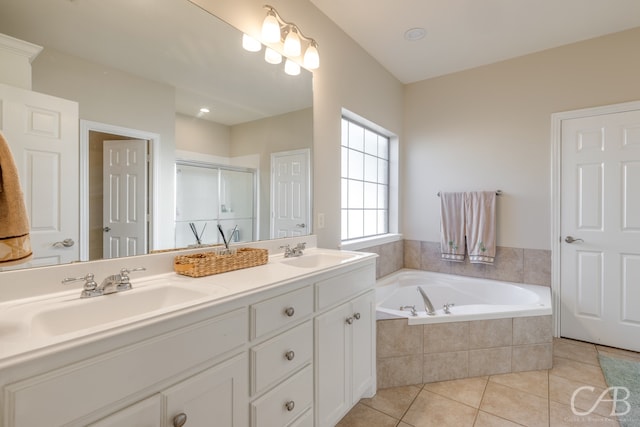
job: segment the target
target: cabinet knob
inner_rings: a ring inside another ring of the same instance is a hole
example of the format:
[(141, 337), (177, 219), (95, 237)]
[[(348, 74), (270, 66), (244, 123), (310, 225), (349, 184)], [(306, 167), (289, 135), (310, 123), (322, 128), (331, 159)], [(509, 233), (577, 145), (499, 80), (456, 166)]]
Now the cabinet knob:
[(286, 406), (287, 411), (293, 411), (295, 407), (295, 405), (294, 401), (289, 401), (285, 403), (285, 408)]
[(349, 317), (346, 319), (346, 323), (350, 325), (353, 324), (354, 320), (354, 318), (353, 317)]
[(184, 426), (187, 420), (187, 415), (184, 413), (180, 413), (173, 418), (173, 427), (180, 427)]
[(290, 350), (285, 353), (285, 357), (288, 361), (292, 361), (294, 359), (295, 355), (294, 351), (292, 350)]
[(357, 313), (354, 313), (353, 317), (357, 320), (359, 320), (361, 318), (361, 314), (359, 312), (355, 312)]
[(293, 307), (289, 307), (285, 309), (284, 312), (287, 315), (285, 316), (292, 317), (294, 315), (295, 311)]

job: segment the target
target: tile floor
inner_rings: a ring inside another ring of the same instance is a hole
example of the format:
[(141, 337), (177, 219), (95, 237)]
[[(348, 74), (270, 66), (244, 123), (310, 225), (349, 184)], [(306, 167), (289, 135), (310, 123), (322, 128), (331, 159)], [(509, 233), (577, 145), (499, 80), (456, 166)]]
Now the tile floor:
[(594, 406), (606, 385), (597, 357), (599, 352), (613, 354), (618, 357), (640, 360), (640, 354), (566, 339), (554, 339), (554, 364), (552, 369), (527, 372), (512, 373), (392, 388), (380, 390), (374, 398), (361, 400), (339, 423), (337, 427), (460, 427), (563, 426), (619, 426), (615, 416), (611, 416), (611, 402), (600, 402), (590, 415), (580, 417), (573, 414), (570, 406), (573, 392), (583, 386), (593, 386), (595, 391), (584, 390), (576, 394), (575, 407), (585, 412)]

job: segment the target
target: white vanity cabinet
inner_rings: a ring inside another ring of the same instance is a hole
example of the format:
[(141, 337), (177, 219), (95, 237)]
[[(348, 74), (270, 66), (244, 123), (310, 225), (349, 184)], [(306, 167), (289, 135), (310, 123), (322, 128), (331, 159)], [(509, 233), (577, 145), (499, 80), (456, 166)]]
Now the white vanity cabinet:
[(317, 284), (318, 304), (329, 306), (347, 300), (315, 317), (316, 374), (316, 427), (333, 426), (364, 396), (372, 396), (375, 392), (375, 292), (371, 288), (375, 281), (374, 270), (367, 268), (363, 268), (328, 280)]
[[(266, 282), (250, 292), (234, 294), (223, 301), (208, 303), (139, 327), (93, 337), (85, 342), (75, 343), (60, 351), (24, 359), (18, 363), (0, 368), (0, 427), (72, 426), (111, 427), (159, 427), (216, 425), (226, 427), (294, 427), (333, 426), (362, 397), (375, 394), (375, 258), (368, 255), (364, 260), (336, 268), (298, 273), (274, 283)], [(230, 274), (217, 280), (243, 280), (241, 275)], [(282, 274), (275, 262), (267, 272)]]

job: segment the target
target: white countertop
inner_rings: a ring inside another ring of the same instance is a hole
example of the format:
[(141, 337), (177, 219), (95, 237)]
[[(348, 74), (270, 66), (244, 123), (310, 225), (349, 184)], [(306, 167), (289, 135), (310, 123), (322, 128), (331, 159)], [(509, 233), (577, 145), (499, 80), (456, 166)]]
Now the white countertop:
[[(321, 273), (375, 258), (376, 254), (312, 248), (306, 250), (300, 259), (312, 260), (314, 256), (335, 257), (335, 262), (329, 261), (306, 267), (287, 265), (291, 258), (285, 259), (282, 254), (270, 256), (267, 264), (220, 274), (197, 278), (191, 278), (173, 273), (164, 273), (136, 279), (132, 274), (132, 290), (103, 296), (81, 299), (79, 289), (39, 295), (0, 303), (0, 369), (24, 360), (80, 345), (149, 325), (222, 304), (268, 289), (274, 288)], [(64, 325), (73, 324), (73, 330), (67, 331), (63, 328), (52, 333), (46, 323), (59, 321)], [(140, 304), (153, 303), (157, 300), (159, 305), (139, 314)], [(132, 311), (119, 318), (114, 313), (121, 309), (125, 313), (129, 306)], [(163, 306), (163, 298), (168, 298), (172, 303)], [(101, 314), (108, 320), (101, 321)], [(70, 320), (64, 317), (74, 316)]]

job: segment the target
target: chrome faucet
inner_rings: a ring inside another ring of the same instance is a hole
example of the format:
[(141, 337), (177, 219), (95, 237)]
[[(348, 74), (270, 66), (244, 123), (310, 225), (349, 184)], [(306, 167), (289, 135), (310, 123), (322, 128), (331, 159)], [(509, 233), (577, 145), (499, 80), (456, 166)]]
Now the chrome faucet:
[(292, 257), (298, 257), (302, 255), (303, 255), (303, 250), (306, 249), (306, 242), (302, 242), (297, 244), (294, 248), (291, 248), (289, 244), (282, 246), (280, 246), (281, 249), (285, 249), (284, 256), (285, 258)]
[(423, 299), (426, 314), (430, 316), (432, 316), (436, 314), (434, 307), (426, 293), (420, 286), (416, 286)]
[(143, 267), (139, 267), (130, 270), (125, 268), (121, 269), (119, 274), (111, 275), (107, 277), (98, 285), (94, 278), (94, 274), (90, 273), (81, 277), (69, 277), (62, 280), (63, 284), (81, 280), (86, 280), (80, 297), (85, 298), (100, 296), (132, 289), (129, 273), (136, 271), (143, 271), (147, 269)]

